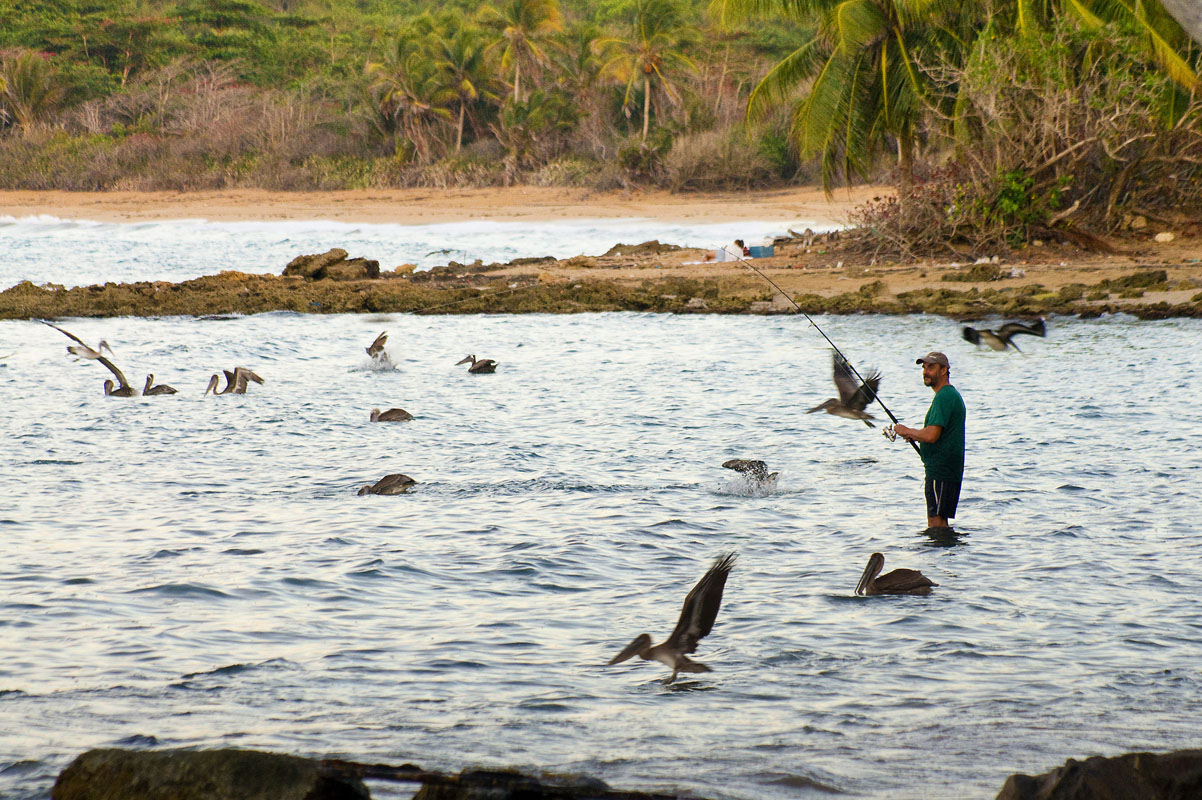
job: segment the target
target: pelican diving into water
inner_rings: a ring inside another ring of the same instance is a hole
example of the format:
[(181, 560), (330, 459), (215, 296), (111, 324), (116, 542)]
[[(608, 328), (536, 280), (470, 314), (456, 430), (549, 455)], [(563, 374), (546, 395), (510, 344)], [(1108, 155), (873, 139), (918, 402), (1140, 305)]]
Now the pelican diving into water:
[(370, 422), (395, 422), (412, 420), (413, 416), (408, 412), (399, 408), (392, 408), (381, 412), (380, 408), (373, 408), (370, 413)]
[(735, 553), (730, 553), (718, 558), (707, 572), (687, 595), (674, 631), (662, 644), (652, 646), (650, 636), (645, 633), (638, 636), (621, 652), (610, 661), (608, 665), (618, 664), (637, 655), (644, 660), (659, 661), (673, 670), (664, 683), (671, 684), (679, 672), (700, 673), (713, 671), (707, 666), (691, 660), (686, 655), (695, 652), (698, 641), (710, 633), (720, 606), (727, 577), (734, 563)]
[(808, 410), (808, 413), (824, 410), (829, 414), (846, 418), (862, 420), (868, 427), (875, 427), (871, 421), (874, 417), (865, 411), (868, 404), (875, 399), (880, 381), (880, 371), (874, 371), (862, 384), (858, 384), (854, 374), (845, 359), (837, 352), (832, 352), (833, 362), (833, 378), (840, 397), (825, 400), (822, 404)]
[(164, 384), (152, 385), (154, 377), (152, 373), (147, 376), (145, 387), (142, 392), (142, 396), (175, 394), (179, 392), (173, 387)]
[(132, 397), (137, 395), (136, 390), (130, 386), (123, 373), (107, 358), (102, 355), (101, 351), (106, 348), (112, 352), (107, 343), (102, 341), (96, 349), (90, 348), (83, 340), (71, 333), (47, 321), (41, 321), (77, 342), (80, 347), (68, 346), (67, 351), (78, 357), (97, 361), (111, 371), (117, 379), (117, 385), (111, 380), (106, 380), (104, 386), (106, 396)]
[(1030, 325), (1018, 322), (1010, 322), (1003, 325), (998, 330), (975, 329), (968, 326), (964, 327), (962, 333), (964, 339), (976, 345), (984, 344), (996, 351), (1005, 351), (1009, 346), (1020, 352), (1022, 351), (1012, 341), (1013, 335), (1024, 334), (1042, 337), (1046, 337), (1046, 325), (1044, 319), (1040, 319)]
[(381, 364), (389, 365), (393, 364), (388, 354), (384, 349), (385, 344), (389, 334), (385, 331), (380, 333), (375, 339), (371, 345), (365, 348), (368, 355), (375, 361)]
[(491, 359), (476, 359), (475, 355), (468, 355), (456, 364), (457, 366), (466, 363), (472, 364), (467, 371), (472, 374), (481, 374), (494, 373), (497, 365), (495, 361)]
[(748, 480), (760, 486), (769, 486), (775, 483), (778, 476), (777, 472), (769, 473), (765, 462), (758, 460), (732, 459), (723, 463), (722, 467), (743, 473)]
[(221, 391), (217, 389), (220, 379), (218, 374), (212, 375), (204, 394), (206, 395), (211, 391), (214, 395), (225, 394), (245, 394), (251, 380), (262, 385), (265, 381), (251, 370), (241, 367), (236, 367), (234, 371), (223, 370), (226, 380), (226, 385)]
[(928, 595), (936, 584), (916, 570), (902, 568), (894, 570), (877, 578), (884, 566), (884, 555), (874, 552), (871, 556), (856, 588), (856, 595), (881, 595), (885, 594)]
[(386, 495), (395, 495), (404, 493), (417, 483), (414, 479), (404, 474), (397, 473), (386, 475), (374, 484), (364, 486), (356, 493), (361, 496), (369, 494)]

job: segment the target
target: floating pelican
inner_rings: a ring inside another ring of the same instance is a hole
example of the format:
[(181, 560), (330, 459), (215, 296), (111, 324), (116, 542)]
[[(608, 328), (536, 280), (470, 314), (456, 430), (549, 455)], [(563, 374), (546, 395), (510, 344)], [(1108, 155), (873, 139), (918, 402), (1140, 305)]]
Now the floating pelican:
[(856, 595), (908, 594), (913, 595), (928, 595), (936, 584), (916, 570), (908, 569), (897, 569), (877, 578), (884, 565), (884, 556), (873, 552), (856, 588)]
[(118, 387), (112, 379), (106, 379), (104, 383), (104, 394), (107, 396), (130, 397), (137, 396), (137, 391), (126, 383)]
[(767, 486), (776, 482), (778, 475), (777, 471), (769, 473), (765, 462), (758, 460), (732, 459), (723, 463), (722, 467), (743, 473), (751, 481), (757, 484)]
[(231, 393), (238, 394), (246, 394), (250, 380), (263, 385), (264, 380), (251, 370), (241, 367), (236, 367), (234, 371), (223, 370), (226, 380), (226, 385), (221, 391), (217, 389), (220, 379), (218, 374), (212, 375), (204, 394), (206, 395), (211, 391), (214, 395)]
[(1040, 319), (1030, 325), (1019, 322), (1010, 322), (1003, 325), (998, 330), (975, 329), (966, 325), (962, 331), (964, 339), (976, 345), (984, 344), (996, 351), (1003, 351), (1012, 346), (1017, 351), (1022, 352), (1011, 340), (1015, 334), (1026, 334), (1042, 337), (1046, 337), (1046, 325), (1044, 319)]
[(727, 577), (733, 565), (735, 554), (729, 553), (717, 559), (707, 572), (687, 595), (676, 628), (664, 643), (652, 646), (650, 636), (645, 633), (638, 636), (621, 652), (610, 661), (609, 665), (618, 664), (637, 655), (644, 660), (659, 661), (672, 669), (672, 673), (663, 683), (670, 684), (677, 676), (678, 672), (700, 673), (713, 671), (707, 666), (691, 660), (686, 656), (695, 651), (698, 640), (710, 633), (720, 606)]
[(43, 319), (43, 323), (55, 329), (77, 342), (80, 347), (68, 346), (68, 351), (83, 358), (97, 361), (111, 371), (117, 379), (119, 386), (109, 379), (104, 383), (106, 396), (132, 397), (138, 394), (129, 384), (123, 373), (107, 358), (102, 355), (101, 351), (106, 348), (111, 351), (106, 342), (102, 342), (96, 349), (89, 347), (83, 340), (71, 333)]
[(369, 494), (388, 495), (395, 495), (404, 493), (417, 483), (414, 479), (404, 474), (397, 473), (386, 475), (374, 484), (364, 486), (356, 493), (361, 496)]
[(875, 427), (870, 420), (876, 419), (864, 410), (876, 396), (880, 381), (880, 371), (873, 372), (862, 384), (857, 384), (855, 376), (845, 359), (836, 350), (833, 354), (833, 378), (839, 394), (839, 398), (828, 399), (821, 404), (808, 410), (807, 414), (822, 410), (830, 414), (850, 419), (862, 420), (868, 427)]
[(162, 384), (156, 385), (152, 385), (154, 376), (150, 373), (147, 377), (145, 386), (142, 392), (142, 396), (155, 395), (166, 395), (178, 393), (176, 389), (168, 385)]
[(381, 332), (375, 339), (371, 345), (366, 348), (367, 354), (374, 360), (383, 364), (392, 364), (390, 358), (384, 348), (388, 336), (388, 332)]
[(413, 416), (408, 412), (399, 408), (392, 408), (382, 412), (379, 408), (373, 408), (370, 413), (370, 422), (395, 422), (412, 420)]
[(469, 373), (478, 374), (494, 373), (497, 365), (495, 361), (491, 359), (479, 359), (478, 361), (474, 355), (468, 355), (455, 365), (461, 365), (465, 363), (470, 363), (471, 365), (468, 370)]

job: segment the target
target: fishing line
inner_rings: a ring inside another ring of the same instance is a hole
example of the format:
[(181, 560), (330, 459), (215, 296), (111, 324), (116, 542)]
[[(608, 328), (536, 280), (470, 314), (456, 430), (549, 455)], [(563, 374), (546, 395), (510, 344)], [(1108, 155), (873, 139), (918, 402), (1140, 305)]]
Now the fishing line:
[[(802, 308), (783, 289), (764, 273), (753, 265), (746, 258), (726, 250), (727, 256), (733, 256), (766, 281), (774, 288), (811, 324), (836, 352), (858, 380), (861, 386), (869, 391), (894, 424), (900, 424), (898, 419), (884, 403), (876, 392), (871, 388), (837, 346)], [(921, 456), (921, 452), (914, 440), (908, 440), (916, 452)]]

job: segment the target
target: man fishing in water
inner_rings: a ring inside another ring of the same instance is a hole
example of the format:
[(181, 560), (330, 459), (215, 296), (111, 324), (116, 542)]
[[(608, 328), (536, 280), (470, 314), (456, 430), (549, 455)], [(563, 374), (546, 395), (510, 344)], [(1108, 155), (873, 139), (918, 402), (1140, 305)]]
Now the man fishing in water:
[(946, 355), (940, 352), (931, 352), (915, 361), (922, 366), (923, 382), (935, 392), (935, 396), (927, 412), (921, 429), (911, 428), (898, 423), (893, 426), (893, 432), (911, 442), (917, 442), (924, 465), (928, 528), (949, 528), (948, 520), (955, 516), (961, 487), (964, 465), (966, 408), (960, 393), (950, 382), (950, 366)]

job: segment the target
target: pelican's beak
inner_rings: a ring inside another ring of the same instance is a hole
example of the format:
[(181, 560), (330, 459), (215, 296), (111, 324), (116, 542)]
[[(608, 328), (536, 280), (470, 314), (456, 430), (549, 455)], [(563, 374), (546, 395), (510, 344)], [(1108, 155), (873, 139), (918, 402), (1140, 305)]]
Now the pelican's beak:
[(880, 570), (881, 566), (878, 562), (878, 558), (877, 554), (873, 554), (870, 558), (862, 574), (855, 591), (856, 595), (864, 595), (870, 582)]
[(808, 410), (806, 413), (812, 413), (816, 412), (825, 408), (825, 403), (819, 405)]
[(467, 356), (460, 361), (455, 364), (460, 365), (467, 363), (471, 363), (473, 360), (471, 356)]
[(648, 644), (650, 640), (646, 633), (637, 637), (622, 651), (607, 663), (607, 665), (614, 665), (625, 661), (636, 655)]

